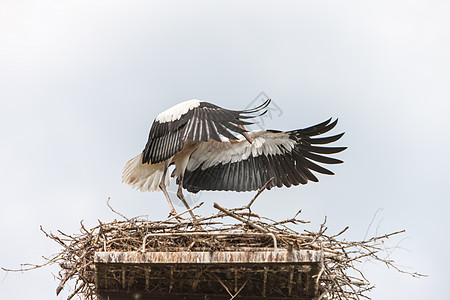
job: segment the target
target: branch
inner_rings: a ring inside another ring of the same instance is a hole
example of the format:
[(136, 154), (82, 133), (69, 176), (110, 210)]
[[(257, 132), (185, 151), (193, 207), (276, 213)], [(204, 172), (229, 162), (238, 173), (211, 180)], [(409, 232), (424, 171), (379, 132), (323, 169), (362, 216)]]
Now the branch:
[(253, 228), (265, 233), (269, 232), (268, 230), (254, 223), (249, 220), (247, 220), (224, 208), (220, 206), (216, 203), (215, 202), (213, 207), (221, 211), (227, 215), (236, 219), (248, 225)]
[(108, 197), (107, 201), (107, 205), (111, 210), (113, 212), (125, 219), (127, 221), (131, 221), (127, 218), (122, 214), (114, 210), (110, 204), (109, 205), (110, 197)]

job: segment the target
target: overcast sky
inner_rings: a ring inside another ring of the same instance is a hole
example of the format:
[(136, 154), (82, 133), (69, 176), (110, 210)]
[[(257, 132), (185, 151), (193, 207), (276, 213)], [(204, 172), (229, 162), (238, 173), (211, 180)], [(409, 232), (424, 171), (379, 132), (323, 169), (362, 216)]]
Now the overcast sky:
[[(313, 223), (296, 229), (317, 230), (324, 217), (328, 217), (329, 233), (336, 233), (349, 226), (345, 239), (362, 239), (373, 222), (368, 234), (383, 233), (406, 229), (406, 233), (392, 240), (390, 246), (402, 243), (390, 256), (407, 270), (428, 274), (429, 278), (415, 279), (379, 264), (364, 263), (366, 275), (376, 287), (370, 295), (375, 299), (437, 299), (447, 295), (449, 211), (448, 201), (450, 129), (450, 3), (446, 1), (164, 1), (2, 1), (0, 5), (0, 200), (0, 266), (14, 268), (23, 263), (42, 263), (42, 258), (58, 251), (59, 247), (39, 231), (39, 225), (50, 231), (76, 232), (82, 219), (87, 227), (96, 225), (97, 219), (107, 222), (117, 217), (106, 206), (107, 196), (115, 208), (129, 217), (147, 215), (151, 220), (167, 217), (168, 207), (162, 193), (140, 193), (121, 183), (121, 172), (125, 162), (143, 150), (153, 118), (161, 111), (184, 100), (198, 98), (231, 109), (244, 109), (263, 91), (282, 112), (264, 120), (268, 128), (284, 130), (306, 127), (333, 117), (339, 117), (339, 123), (333, 133), (347, 132), (337, 144), (350, 147), (338, 156), (346, 162), (332, 167), (336, 176), (320, 176), (318, 184), (266, 191), (253, 206), (258, 213), (276, 219), (291, 217), (296, 210), (302, 209), (301, 217)], [(65, 299), (67, 291), (57, 298), (55, 292), (58, 283), (51, 275), (59, 270), (54, 267), (25, 273), (0, 273), (0, 294), (2, 299)], [(207, 192), (194, 200), (206, 202), (199, 213), (213, 213), (213, 201), (228, 207), (240, 206), (249, 201), (253, 194)]]

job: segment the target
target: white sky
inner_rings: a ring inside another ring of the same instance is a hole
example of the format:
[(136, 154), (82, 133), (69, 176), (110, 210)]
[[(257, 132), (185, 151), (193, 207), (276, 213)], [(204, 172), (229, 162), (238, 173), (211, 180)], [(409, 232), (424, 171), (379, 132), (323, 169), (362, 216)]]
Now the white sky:
[[(450, 2), (442, 1), (214, 1), (4, 1), (0, 2), (0, 200), (1, 266), (15, 268), (21, 263), (41, 263), (42, 257), (57, 252), (59, 247), (40, 233), (39, 224), (51, 231), (77, 232), (80, 220), (93, 227), (98, 219), (109, 221), (116, 218), (105, 205), (109, 195), (112, 205), (127, 216), (148, 215), (152, 220), (167, 216), (168, 208), (162, 193), (138, 193), (119, 181), (124, 163), (143, 149), (152, 120), (161, 111), (183, 100), (198, 98), (232, 109), (243, 109), (263, 90), (283, 111), (283, 115), (268, 121), (270, 128), (286, 130), (309, 126), (332, 117), (340, 117), (335, 133), (346, 132), (339, 144), (350, 148), (339, 155), (346, 163), (331, 167), (337, 176), (320, 176), (321, 183), (288, 189), (278, 189), (264, 193), (255, 205), (256, 212), (278, 219), (290, 217), (301, 207), (303, 218), (314, 222), (306, 229), (317, 229), (326, 214), (330, 233), (336, 233), (348, 225), (347, 239), (362, 239), (376, 211), (380, 209), (370, 233), (385, 233), (406, 228), (406, 234), (392, 241), (392, 246), (401, 241), (401, 248), (390, 256), (409, 270), (429, 274), (428, 278), (414, 279), (378, 264), (366, 264), (363, 269), (376, 288), (370, 295), (375, 299), (431, 299), (446, 296), (446, 279), (450, 264), (448, 258), (448, 195), (450, 138), (448, 134), (450, 106)], [(57, 272), (58, 267), (23, 273), (0, 273), (0, 295), (2, 299), (65, 299), (54, 295), (57, 284), (50, 272)], [(206, 202), (200, 213), (211, 213), (213, 201), (229, 207), (245, 204), (253, 194), (245, 193), (203, 193), (199, 199)]]

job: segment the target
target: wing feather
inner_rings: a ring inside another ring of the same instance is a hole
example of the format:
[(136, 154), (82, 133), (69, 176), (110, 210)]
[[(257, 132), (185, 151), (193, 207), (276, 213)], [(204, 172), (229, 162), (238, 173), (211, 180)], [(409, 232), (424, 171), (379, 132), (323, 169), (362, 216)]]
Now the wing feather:
[(218, 133), (231, 140), (237, 140), (237, 138), (231, 133), (220, 123), (216, 123), (216, 125)]
[(309, 158), (315, 161), (328, 164), (337, 164), (342, 163), (342, 161), (337, 159), (320, 155), (315, 154), (307, 151), (302, 151), (304, 157)]
[(313, 138), (309, 139), (309, 142), (312, 144), (326, 144), (334, 142), (340, 139), (344, 134), (345, 133), (342, 133), (340, 134), (328, 137), (320, 138)]
[(314, 163), (307, 159), (303, 157), (302, 156), (299, 160), (299, 164), (301, 160), (301, 164), (307, 168), (316, 172), (323, 174), (330, 175), (334, 175), (334, 173), (327, 169)]
[(171, 157), (181, 150), (183, 146), (186, 142), (207, 142), (211, 139), (221, 143), (221, 135), (231, 140), (237, 140), (236, 134), (243, 134), (247, 132), (243, 127), (245, 125), (254, 124), (249, 119), (256, 117), (260, 111), (264, 110), (270, 102), (270, 98), (267, 101), (259, 106), (249, 110), (238, 111), (225, 109), (210, 103), (196, 100), (192, 100), (181, 103), (165, 111), (156, 117), (152, 125), (147, 143), (143, 150), (142, 163), (149, 163), (154, 164), (165, 160)]
[(263, 172), (264, 180), (262, 181), (267, 182), (272, 178), (273, 178), (272, 182), (268, 185), (269, 190), (271, 187), (278, 186), (278, 183), (279, 179), (276, 175), (272, 164), (266, 155), (262, 155), (258, 157), (257, 158), (259, 162), (260, 169), (259, 170)]
[(323, 147), (311, 146), (309, 145), (304, 147), (305, 149), (311, 151), (309, 152), (324, 154), (333, 154), (338, 153), (346, 149), (346, 147)]
[(210, 120), (206, 120), (208, 124), (207, 125), (208, 131), (208, 135), (210, 139), (217, 141), (221, 140), (220, 136), (218, 132), (216, 124), (212, 121)]
[[(331, 143), (341, 139), (343, 133), (329, 137), (310, 138), (327, 132), (336, 126), (337, 120), (333, 121), (329, 120), (307, 128), (285, 132), (279, 131), (254, 131), (248, 132), (252, 142), (251, 145), (242, 138), (234, 142), (230, 141), (219, 143), (211, 141), (203, 144), (192, 154), (185, 173), (184, 187), (190, 191), (207, 190), (224, 190), (245, 191), (256, 190), (262, 187), (270, 178), (274, 178), (267, 188), (306, 184), (309, 180), (317, 183), (318, 179), (313, 172), (330, 175), (334, 173), (316, 163), (331, 164), (343, 163), (338, 159), (320, 154), (334, 154), (343, 151), (347, 147), (329, 147), (315, 146)], [(208, 173), (216, 177), (211, 180), (203, 180), (199, 174)], [(219, 133), (224, 135), (221, 131), (228, 130), (216, 124)]]
[(253, 175), (251, 179), (249, 181), (251, 186), (252, 187), (248, 188), (252, 190), (259, 189), (257, 188), (263, 186), (265, 182), (263, 182), (261, 173), (260, 173), (258, 168), (257, 161), (253, 156), (251, 156), (249, 162), (250, 162), (249, 167), (249, 171), (254, 174)]

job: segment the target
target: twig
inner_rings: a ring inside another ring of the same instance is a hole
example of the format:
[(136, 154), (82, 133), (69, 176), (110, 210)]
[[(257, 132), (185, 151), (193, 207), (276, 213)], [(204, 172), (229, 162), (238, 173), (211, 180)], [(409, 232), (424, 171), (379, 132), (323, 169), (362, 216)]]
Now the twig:
[(107, 205), (111, 210), (113, 212), (125, 219), (127, 221), (131, 221), (127, 218), (122, 214), (113, 209), (111, 205), (109, 204), (110, 198), (109, 196), (107, 199)]
[(349, 226), (346, 227), (341, 231), (339, 233), (329, 237), (331, 238), (329, 239), (333, 239), (339, 236), (349, 229)]
[(268, 230), (258, 225), (257, 225), (250, 221), (245, 219), (226, 209), (220, 206), (216, 203), (215, 202), (213, 207), (221, 211), (227, 215), (236, 219), (250, 226), (251, 227), (256, 229), (262, 232), (268, 232)]
[(253, 198), (247, 205), (242, 208), (244, 209), (248, 209), (251, 214), (251, 206), (262, 192), (266, 189), (269, 184), (273, 181), (274, 177), (272, 177), (259, 189), (257, 193)]
[(319, 267), (320, 265), (320, 270), (318, 274), (317, 275), (315, 282), (315, 294), (317, 294), (319, 286), (319, 282), (322, 275), (325, 269), (324, 258), (323, 246), (321, 244), (320, 258), (320, 262)]
[[(200, 207), (205, 203), (203, 202), (199, 203), (201, 204), (196, 205), (196, 206), (186, 210), (182, 212), (177, 214), (177, 215), (172, 216), (167, 219), (163, 221), (161, 221), (161, 223), (166, 222), (168, 222), (176, 218), (177, 218), (186, 213), (191, 212), (196, 209)], [(197, 221), (199, 221), (198, 219)]]

